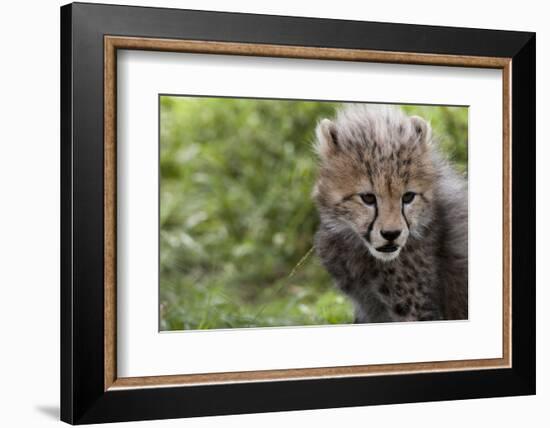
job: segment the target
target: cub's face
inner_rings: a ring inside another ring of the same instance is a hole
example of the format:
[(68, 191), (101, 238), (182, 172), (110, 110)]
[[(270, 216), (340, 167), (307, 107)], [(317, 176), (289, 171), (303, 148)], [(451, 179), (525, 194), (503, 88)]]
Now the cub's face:
[(390, 261), (397, 258), (410, 237), (420, 237), (431, 218), (430, 202), (433, 194), (434, 171), (428, 143), (429, 133), (428, 125), (421, 119), (402, 115), (398, 124), (392, 124), (397, 129), (377, 129), (373, 132), (351, 132), (336, 121), (335, 123), (325, 120), (320, 123), (317, 130), (317, 147), (320, 158), (320, 168), (314, 194), (320, 214), (326, 224), (334, 229), (349, 228), (360, 237), (373, 257), (383, 261)]

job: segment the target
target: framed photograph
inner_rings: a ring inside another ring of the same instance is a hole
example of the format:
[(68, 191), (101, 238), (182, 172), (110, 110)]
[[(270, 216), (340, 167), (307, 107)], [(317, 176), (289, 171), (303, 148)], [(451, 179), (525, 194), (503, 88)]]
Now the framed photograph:
[(535, 394), (535, 37), (533, 33), (75, 3), (61, 7), (61, 262), (61, 420), (75, 424)]

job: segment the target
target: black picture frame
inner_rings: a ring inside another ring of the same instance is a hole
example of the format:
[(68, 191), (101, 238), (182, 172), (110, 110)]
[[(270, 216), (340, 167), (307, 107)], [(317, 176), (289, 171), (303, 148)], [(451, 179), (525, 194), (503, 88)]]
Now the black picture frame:
[[(338, 407), (522, 395), (535, 393), (535, 76), (535, 33), (260, 15), (75, 3), (61, 7), (61, 420), (77, 424)], [(503, 57), (512, 59), (512, 272), (512, 367), (507, 369), (457, 371), (374, 376), (115, 390), (104, 390), (104, 221), (104, 162), (103, 139), (104, 39), (106, 35), (357, 49), (434, 54)]]

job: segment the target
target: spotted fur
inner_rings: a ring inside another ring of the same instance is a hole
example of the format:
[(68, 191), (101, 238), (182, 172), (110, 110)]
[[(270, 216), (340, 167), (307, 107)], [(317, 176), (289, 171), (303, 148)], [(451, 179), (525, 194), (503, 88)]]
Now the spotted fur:
[[(440, 154), (432, 138), (430, 125), (420, 117), (406, 115), (399, 109), (388, 106), (349, 105), (340, 110), (334, 120), (323, 119), (317, 127), (316, 150), (319, 156), (319, 172), (313, 195), (317, 205), (321, 221), (316, 237), (316, 250), (323, 264), (331, 274), (337, 286), (353, 300), (356, 311), (356, 322), (374, 322), (464, 319), (468, 318), (467, 261), (467, 183)], [(405, 193), (415, 194), (409, 203)], [(376, 203), (369, 204), (374, 196)]]

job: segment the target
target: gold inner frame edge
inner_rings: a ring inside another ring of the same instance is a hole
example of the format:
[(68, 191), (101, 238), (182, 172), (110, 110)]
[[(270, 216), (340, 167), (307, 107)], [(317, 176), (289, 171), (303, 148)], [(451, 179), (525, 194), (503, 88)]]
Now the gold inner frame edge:
[[(104, 390), (231, 383), (292, 380), (322, 378), (357, 377), (363, 376), (505, 368), (511, 367), (511, 329), (512, 325), (511, 304), (511, 190), (512, 176), (511, 153), (511, 58), (433, 54), (279, 45), (168, 39), (112, 36), (104, 36)], [(366, 365), (253, 371), (117, 378), (116, 355), (116, 198), (116, 90), (117, 86), (116, 55), (118, 49), (271, 57), (427, 65), (502, 69), (503, 87), (503, 326), (503, 347), (502, 358), (391, 364)]]

